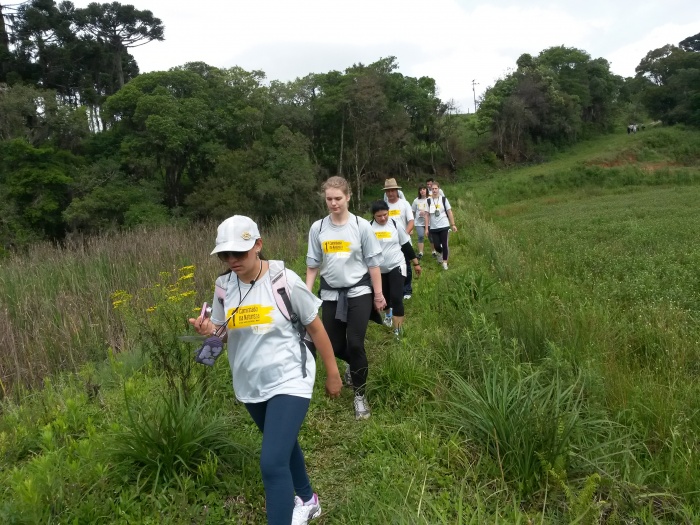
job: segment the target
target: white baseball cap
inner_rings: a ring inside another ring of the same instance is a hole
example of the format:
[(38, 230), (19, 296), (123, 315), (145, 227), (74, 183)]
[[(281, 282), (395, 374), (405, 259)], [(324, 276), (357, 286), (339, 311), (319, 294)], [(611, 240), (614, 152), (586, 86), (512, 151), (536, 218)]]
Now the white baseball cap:
[(230, 251), (239, 252), (249, 251), (254, 245), (256, 240), (260, 238), (260, 234), (256, 223), (248, 217), (239, 215), (235, 215), (230, 217), (220, 224), (217, 229), (216, 246), (211, 254)]

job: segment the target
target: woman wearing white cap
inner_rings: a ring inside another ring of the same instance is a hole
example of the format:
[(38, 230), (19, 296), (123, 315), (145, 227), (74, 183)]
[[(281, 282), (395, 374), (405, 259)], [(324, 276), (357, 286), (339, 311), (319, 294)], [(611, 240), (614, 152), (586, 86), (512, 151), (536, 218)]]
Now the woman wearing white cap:
[[(307, 474), (303, 455), (297, 437), (308, 409), (315, 377), (315, 361), (301, 341), (299, 332), (277, 305), (272, 280), (279, 281), (270, 267), (279, 261), (266, 261), (260, 254), (263, 244), (256, 223), (247, 217), (237, 215), (229, 218), (218, 227), (216, 245), (213, 251), (228, 267), (227, 271), (217, 278), (211, 318), (202, 317), (188, 320), (201, 335), (211, 335), (226, 331), (228, 342), (228, 355), (236, 398), (242, 402), (263, 434), (260, 463), (265, 492), (268, 525), (302, 525), (321, 514), (321, 508), (317, 496), (313, 491)], [(326, 390), (330, 397), (338, 397), (342, 383), (328, 336), (317, 314), (321, 302), (307, 288), (297, 274), (282, 267), (290, 306), (310, 336), (323, 360), (327, 371)]]

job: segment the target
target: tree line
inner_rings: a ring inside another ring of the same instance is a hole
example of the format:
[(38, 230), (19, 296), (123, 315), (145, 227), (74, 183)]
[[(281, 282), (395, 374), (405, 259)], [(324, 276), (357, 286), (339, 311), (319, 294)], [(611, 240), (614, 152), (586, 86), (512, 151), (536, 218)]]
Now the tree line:
[(692, 41), (650, 61), (655, 72), (671, 59), (674, 71), (656, 79), (647, 69), (631, 80), (611, 74), (607, 61), (573, 48), (557, 47), (544, 50), (537, 56), (521, 55), (514, 70), (487, 90), (475, 115), (458, 114), (453, 102), (440, 100), (434, 78), (401, 75), (396, 57), (384, 57), (370, 64), (354, 64), (342, 71), (309, 74), (290, 82), (268, 81), (264, 72), (191, 63), (163, 71), (141, 74), (129, 48), (164, 38), (164, 24), (150, 12), (114, 2), (77, 9), (69, 1), (32, 0), (14, 5), (0, 5), (0, 179), (0, 253), (40, 239), (59, 240), (72, 232), (93, 233), (112, 228), (178, 220), (221, 219), (236, 211), (266, 221), (276, 217), (319, 212), (320, 202), (315, 196), (319, 181), (334, 173), (350, 179), (359, 201), (367, 185), (388, 176), (422, 181), (427, 175), (449, 178), (471, 163), (535, 161), (544, 152), (614, 128), (623, 112), (642, 105), (656, 118), (655, 102), (672, 91), (688, 95), (677, 85), (692, 80), (691, 59), (679, 60), (679, 53), (699, 55)]

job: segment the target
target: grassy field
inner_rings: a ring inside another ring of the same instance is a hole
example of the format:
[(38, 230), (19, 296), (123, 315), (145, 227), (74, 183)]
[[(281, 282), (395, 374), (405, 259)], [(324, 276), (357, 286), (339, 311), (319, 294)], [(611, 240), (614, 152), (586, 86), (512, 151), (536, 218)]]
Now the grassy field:
[[(700, 133), (681, 129), (652, 129), (636, 135), (612, 135), (585, 143), (545, 164), (482, 174), (444, 188), (455, 210), (460, 231), (452, 236), (449, 272), (429, 259), (408, 305), (405, 337), (397, 343), (385, 327), (372, 326), (369, 335), (371, 420), (359, 423), (353, 420), (351, 391), (332, 401), (323, 396), (323, 370), (318, 373), (316, 393), (300, 437), (313, 483), (325, 509), (320, 524), (643, 523), (695, 523), (700, 521), (700, 385), (700, 257), (698, 201), (700, 197)], [(264, 496), (258, 468), (259, 433), (231, 391), (229, 367), (221, 359), (213, 369), (192, 366), (192, 346), (176, 340), (188, 330), (184, 319), (209, 295), (220, 264), (207, 255), (215, 234), (214, 224), (126, 234), (75, 242), (61, 251), (40, 245), (30, 255), (0, 262), (0, 377), (3, 396), (0, 419), (0, 523), (82, 523), (265, 523)], [(263, 231), (268, 258), (282, 258), (302, 274), (307, 222), (294, 220)]]

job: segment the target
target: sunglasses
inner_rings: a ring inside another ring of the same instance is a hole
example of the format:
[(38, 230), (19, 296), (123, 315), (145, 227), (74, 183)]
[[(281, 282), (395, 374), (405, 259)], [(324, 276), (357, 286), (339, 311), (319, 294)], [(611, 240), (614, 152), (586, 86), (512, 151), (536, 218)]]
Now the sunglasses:
[(249, 253), (249, 249), (248, 251), (230, 251), (218, 252), (217, 254), (220, 260), (225, 261), (229, 260), (231, 258), (239, 259), (245, 257)]

